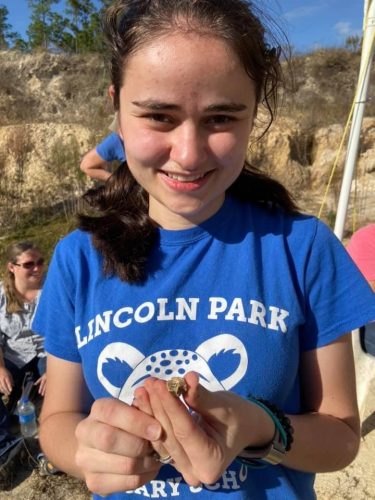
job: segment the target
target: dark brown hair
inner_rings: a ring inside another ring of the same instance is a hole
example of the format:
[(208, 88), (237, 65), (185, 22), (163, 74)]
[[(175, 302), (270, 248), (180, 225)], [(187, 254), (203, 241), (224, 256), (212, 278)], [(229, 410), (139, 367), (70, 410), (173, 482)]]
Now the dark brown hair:
[[(129, 57), (143, 46), (163, 35), (177, 33), (193, 33), (220, 38), (226, 42), (238, 56), (246, 72), (255, 84), (256, 104), (263, 103), (269, 114), (268, 128), (272, 123), (277, 107), (279, 86), (283, 82), (280, 60), (280, 50), (274, 46), (276, 42), (260, 20), (260, 13), (252, 3), (241, 0), (119, 0), (112, 4), (106, 12), (103, 27), (110, 51), (110, 67), (111, 81), (114, 88), (114, 106), (117, 111), (120, 106), (119, 96)], [(94, 216), (81, 215), (79, 219), (80, 228), (92, 233), (94, 245), (104, 256), (104, 270), (106, 274), (116, 274), (123, 280), (135, 283), (146, 278), (145, 267), (155, 236), (155, 225), (148, 215), (148, 195), (133, 177), (125, 162), (108, 180), (105, 185), (87, 192), (84, 197), (90, 206), (100, 212)], [(280, 207), (291, 213), (296, 212), (297, 208), (286, 189), (280, 184), (245, 162), (242, 173), (228, 191), (243, 200), (264, 204), (267, 208)]]

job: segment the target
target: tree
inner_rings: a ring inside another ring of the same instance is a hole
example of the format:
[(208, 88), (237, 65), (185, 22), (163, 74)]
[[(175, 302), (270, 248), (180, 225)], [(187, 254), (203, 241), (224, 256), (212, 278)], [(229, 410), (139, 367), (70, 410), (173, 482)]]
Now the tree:
[(101, 25), (101, 19), (104, 12), (109, 6), (113, 4), (113, 0), (100, 0), (99, 9), (95, 12), (90, 15), (90, 22), (88, 28), (89, 34), (87, 42), (88, 43), (87, 47), (89, 51), (102, 53), (105, 49), (105, 43), (104, 36)]
[(19, 51), (24, 52), (28, 51), (29, 50), (29, 46), (27, 42), (23, 38), (19, 37), (15, 37), (13, 41), (12, 42), (12, 48)]
[(94, 34), (90, 26), (91, 17), (96, 11), (93, 2), (90, 0), (66, 0), (67, 7), (66, 12), (70, 19), (70, 29), (74, 36), (75, 40), (75, 46), (74, 48), (75, 52), (81, 52), (89, 50), (93, 42), (92, 38)]
[(55, 12), (53, 12), (50, 17), (51, 21), (50, 28), (51, 28), (50, 35), (50, 42), (52, 46), (56, 49), (60, 51), (66, 52), (70, 52), (74, 50), (75, 41), (74, 36), (70, 33), (69, 28), (69, 20), (66, 18)]
[(18, 33), (10, 31), (12, 26), (7, 22), (9, 13), (7, 7), (3, 5), (0, 5), (0, 49), (5, 49), (9, 48), (12, 43), (17, 39), (21, 39)]
[(346, 38), (345, 45), (345, 47), (349, 50), (353, 52), (358, 52), (360, 49), (362, 42), (362, 38), (357, 35), (353, 35), (355, 36), (350, 36)]
[(31, 48), (42, 48), (46, 50), (49, 48), (51, 40), (51, 31), (52, 33), (51, 18), (52, 14), (51, 9), (52, 5), (59, 3), (59, 0), (28, 0), (29, 6), (31, 10), (31, 22), (28, 28), (27, 33), (29, 40), (29, 44)]

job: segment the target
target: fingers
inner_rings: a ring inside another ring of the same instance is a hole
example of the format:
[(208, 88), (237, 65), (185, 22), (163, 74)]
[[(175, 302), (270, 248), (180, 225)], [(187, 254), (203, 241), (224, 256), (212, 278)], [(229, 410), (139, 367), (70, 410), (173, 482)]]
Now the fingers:
[[(217, 420), (215, 413), (220, 406), (217, 393), (211, 393), (198, 384), (198, 378), (196, 374), (192, 373), (185, 376), (185, 380), (188, 385), (188, 391), (184, 398), (185, 402), (196, 410), (203, 409), (205, 414), (205, 418), (198, 418), (188, 410), (182, 402), (168, 391), (165, 381), (154, 379), (147, 380), (145, 384), (155, 418), (159, 420), (164, 430), (162, 441), (164, 446), (175, 461), (176, 467), (181, 473), (188, 484), (195, 486), (202, 482), (209, 484), (214, 483), (233, 458), (226, 445), (228, 430), (226, 424)], [(230, 417), (231, 410), (224, 410), (225, 418)]]
[[(150, 397), (155, 416), (161, 423), (167, 435), (171, 435), (175, 437), (180, 447), (182, 447), (187, 458), (190, 463), (200, 462), (205, 453), (208, 459), (213, 451), (211, 448), (211, 441), (208, 435), (192, 416), (179, 399), (170, 394), (165, 385), (162, 381), (156, 381), (152, 389), (155, 397)], [(195, 375), (191, 378), (187, 378), (193, 383), (191, 390), (196, 392), (198, 383)], [(167, 448), (167, 439), (165, 444)], [(188, 393), (190, 392), (190, 387)]]
[(80, 447), (76, 454), (76, 463), (83, 471), (86, 464), (90, 464), (90, 473), (115, 474), (130, 475), (141, 475), (147, 473), (157, 473), (160, 468), (160, 464), (158, 464), (152, 456), (147, 456), (140, 458), (130, 458), (126, 456), (117, 454), (109, 454), (97, 449), (95, 449), (84, 447)]
[(112, 427), (120, 429), (140, 438), (151, 441), (159, 439), (162, 433), (162, 429), (160, 423), (150, 415), (140, 411), (134, 406), (130, 406), (118, 400), (110, 398), (103, 398), (94, 402), (91, 410), (90, 417), (94, 420), (105, 423)]
[(144, 387), (139, 387), (135, 390), (134, 394), (134, 398), (133, 405), (134, 406), (145, 413), (150, 416), (153, 416), (153, 414), (151, 406), (149, 399), (148, 394)]
[(7, 369), (3, 368), (0, 375), (0, 390), (3, 394), (8, 395), (10, 395), (12, 391), (13, 387), (13, 378), (11, 374)]
[(84, 476), (89, 489), (102, 495), (106, 495), (116, 491), (126, 491), (138, 488), (156, 476), (160, 466), (152, 457), (152, 450), (149, 439), (160, 438), (162, 429), (159, 423), (151, 416), (118, 400), (110, 399), (100, 399), (93, 404), (90, 415), (79, 423), (76, 428), (76, 436), (78, 444), (76, 455), (76, 462)]
[(45, 395), (46, 381), (46, 374), (44, 374), (33, 384), (35, 385), (39, 385), (38, 392), (41, 396), (43, 396)]
[(80, 422), (76, 429), (76, 436), (79, 443), (84, 447), (99, 450), (108, 454), (112, 454), (134, 458), (151, 454), (151, 448), (147, 441), (130, 433), (116, 427), (98, 421), (90, 417)]
[[(180, 437), (175, 435), (172, 421), (174, 418), (181, 419), (186, 425), (186, 429), (183, 422), (182, 427), (186, 433), (186, 439), (190, 439), (191, 435), (191, 430), (196, 424), (181, 401), (180, 401), (167, 390), (165, 381), (149, 378), (144, 385), (148, 393), (152, 409), (155, 416), (162, 425), (164, 432), (160, 443), (164, 447), (167, 452), (166, 455), (170, 455), (174, 461), (174, 465), (182, 474), (185, 480), (191, 485), (197, 486), (201, 483), (194, 471), (190, 459), (183, 445), (180, 441)], [(153, 443), (154, 448), (160, 444), (159, 443)]]
[(86, 477), (86, 484), (89, 490), (103, 497), (112, 493), (121, 491), (122, 492), (126, 491), (128, 492), (133, 491), (154, 479), (157, 473), (151, 472), (148, 473), (128, 476), (122, 474), (118, 475), (114, 474), (103, 474), (89, 473)]
[[(135, 406), (142, 411), (148, 415), (153, 416), (153, 413), (147, 390), (143, 386), (136, 389), (134, 394), (135, 398), (133, 404)], [(161, 457), (165, 457), (169, 455), (167, 451), (160, 440), (151, 442), (151, 444), (155, 452)]]

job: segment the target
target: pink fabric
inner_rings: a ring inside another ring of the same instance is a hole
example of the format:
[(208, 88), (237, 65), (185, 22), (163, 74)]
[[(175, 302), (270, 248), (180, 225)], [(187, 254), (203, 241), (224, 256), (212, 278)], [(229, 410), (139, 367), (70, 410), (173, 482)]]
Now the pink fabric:
[(368, 281), (375, 280), (375, 224), (371, 224), (360, 229), (354, 233), (347, 247), (348, 252), (363, 274)]

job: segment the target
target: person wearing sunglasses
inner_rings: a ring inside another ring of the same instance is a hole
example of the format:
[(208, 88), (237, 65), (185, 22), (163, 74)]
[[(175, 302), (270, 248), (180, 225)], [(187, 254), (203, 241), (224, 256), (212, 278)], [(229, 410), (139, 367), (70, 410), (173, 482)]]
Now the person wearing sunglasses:
[[(44, 277), (44, 259), (40, 250), (33, 242), (23, 241), (11, 244), (6, 251), (7, 256), (3, 280), (0, 284), (0, 392), (3, 396), (0, 400), (0, 479), (4, 468), (19, 447), (20, 439), (13, 436), (10, 432), (10, 414), (21, 394), (23, 381), (26, 373), (31, 372), (40, 395), (44, 396), (46, 381), (45, 369), (46, 359), (42, 338), (30, 329), (31, 321), (35, 312)], [(7, 405), (4, 404), (3, 398), (8, 400)]]

